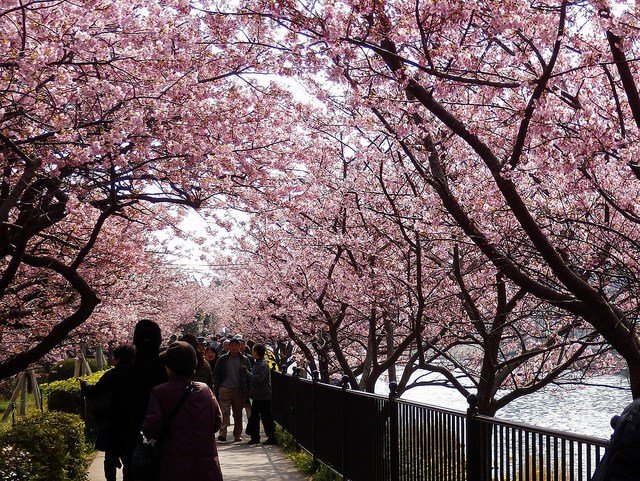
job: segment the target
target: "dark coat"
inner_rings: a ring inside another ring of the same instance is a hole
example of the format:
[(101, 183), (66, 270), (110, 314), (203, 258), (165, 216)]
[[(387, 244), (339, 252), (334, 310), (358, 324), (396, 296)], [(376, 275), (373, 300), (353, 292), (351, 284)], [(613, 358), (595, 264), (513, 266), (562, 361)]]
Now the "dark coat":
[(251, 399), (259, 401), (267, 400), (271, 399), (271, 373), (267, 362), (263, 359), (259, 359), (254, 365), (249, 376), (249, 394)]
[(206, 359), (203, 359), (201, 364), (197, 367), (194, 374), (191, 379), (195, 381), (201, 382), (208, 385), (213, 390), (213, 372), (209, 363)]
[(137, 353), (135, 362), (125, 370), (119, 377), (113, 388), (110, 409), (111, 422), (110, 426), (111, 438), (111, 446), (116, 453), (132, 453), (137, 440), (141, 438), (139, 433), (148, 407), (151, 390), (156, 386), (167, 381), (168, 377), (165, 369), (158, 358), (157, 350), (153, 353)]
[(95, 448), (100, 451), (105, 451), (111, 449), (111, 421), (112, 417), (110, 411), (112, 399), (112, 393), (120, 378), (127, 369), (126, 365), (121, 365), (108, 370), (104, 373), (95, 385), (82, 384), (82, 392), (85, 397), (88, 408), (96, 424), (97, 432), (97, 436)]
[[(221, 410), (210, 388), (203, 383), (195, 382), (195, 388), (188, 396), (169, 427), (162, 444), (161, 463), (159, 481), (223, 481), (215, 440), (215, 433), (220, 429), (222, 417)], [(156, 439), (161, 431), (165, 420), (180, 400), (190, 380), (186, 377), (176, 375), (168, 382), (155, 387), (152, 391), (142, 430), (148, 439)]]
[[(219, 390), (227, 374), (227, 362), (229, 358), (229, 353), (226, 353), (219, 357), (215, 367), (214, 378), (214, 387), (216, 396), (219, 396)], [(250, 370), (250, 364), (248, 358), (240, 353), (241, 359), (241, 378), (243, 394), (248, 397), (248, 373)]]

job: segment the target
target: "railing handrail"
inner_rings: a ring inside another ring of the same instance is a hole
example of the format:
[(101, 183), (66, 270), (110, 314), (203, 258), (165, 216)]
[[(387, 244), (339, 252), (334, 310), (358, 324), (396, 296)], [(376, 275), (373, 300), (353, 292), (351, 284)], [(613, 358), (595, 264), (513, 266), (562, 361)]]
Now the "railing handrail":
[[(558, 430), (500, 418), (483, 415), (477, 415), (476, 419), (483, 422), (515, 428), (524, 430), (538, 434), (546, 434), (572, 441), (583, 442), (592, 444), (603, 447), (607, 447), (610, 443), (607, 439)], [(466, 413), (462, 411), (445, 408), (413, 400), (409, 400), (398, 398), (395, 401), (403, 404), (426, 408), (430, 410), (458, 417), (466, 417)], [(349, 392), (355, 395), (385, 400), (389, 397), (385, 395), (350, 389)], [(330, 384), (318, 382), (324, 388), (328, 388), (341, 390), (341, 387)], [(307, 379), (297, 378), (300, 382), (312, 384), (314, 382)], [(281, 372), (277, 373), (292, 378), (295, 376)]]
[(607, 447), (609, 444), (609, 440), (601, 438), (548, 428), (528, 424), (484, 415), (477, 415), (474, 419), (491, 424), (515, 428), (528, 431), (533, 433), (549, 435), (570, 441), (583, 442), (603, 447)]
[(476, 394), (468, 396), (469, 408), (464, 412), (410, 400), (398, 399), (396, 382), (389, 383), (389, 395), (378, 394), (347, 389), (349, 379), (343, 375), (341, 386), (318, 383), (318, 373), (314, 371), (314, 381), (301, 379), (296, 371), (293, 376), (281, 373), (274, 377), (274, 414), (285, 429), (291, 429), (296, 443), (313, 453), (313, 459), (328, 464), (345, 479), (356, 481), (410, 481), (418, 479), (449, 479), (457, 481), (489, 481), (495, 479), (531, 479), (548, 479), (552, 473), (555, 479), (585, 481), (592, 479), (606, 455), (609, 442), (605, 439), (562, 431), (478, 414)]

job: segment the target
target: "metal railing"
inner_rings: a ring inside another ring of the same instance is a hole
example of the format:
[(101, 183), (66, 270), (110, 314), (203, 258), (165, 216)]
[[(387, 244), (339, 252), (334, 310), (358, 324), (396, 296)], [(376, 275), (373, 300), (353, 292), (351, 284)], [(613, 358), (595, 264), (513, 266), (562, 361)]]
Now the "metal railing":
[(317, 376), (311, 381), (275, 372), (272, 376), (273, 394), (272, 404), (275, 420), (295, 438), (297, 443), (312, 454), (315, 461), (321, 461), (342, 475), (345, 480), (364, 481), (589, 481), (609, 444), (606, 440), (556, 431), (479, 415), (474, 404), (478, 400), (473, 395), (469, 397), (470, 407), (466, 413), (397, 399), (393, 382), (388, 397), (347, 389), (348, 379), (344, 378), (341, 387), (318, 383)]

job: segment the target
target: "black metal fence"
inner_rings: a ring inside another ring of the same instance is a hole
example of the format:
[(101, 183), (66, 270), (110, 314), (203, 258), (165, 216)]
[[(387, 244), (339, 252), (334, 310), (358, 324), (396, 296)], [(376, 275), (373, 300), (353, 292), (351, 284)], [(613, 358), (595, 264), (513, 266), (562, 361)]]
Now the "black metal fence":
[(314, 458), (331, 467), (346, 480), (361, 481), (589, 481), (608, 444), (605, 440), (555, 431), (478, 415), (472, 405), (466, 413), (397, 399), (393, 382), (389, 397), (348, 390), (345, 379), (341, 388), (274, 372), (272, 377), (273, 391), (272, 407), (276, 421), (294, 436), (297, 443), (312, 454)]

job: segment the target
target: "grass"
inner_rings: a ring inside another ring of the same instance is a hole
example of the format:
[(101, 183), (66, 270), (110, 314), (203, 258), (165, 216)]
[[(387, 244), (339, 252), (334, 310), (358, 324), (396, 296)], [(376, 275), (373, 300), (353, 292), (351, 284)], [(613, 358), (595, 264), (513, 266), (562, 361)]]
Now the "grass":
[[(27, 397), (26, 411), (27, 413), (37, 410), (34, 398), (32, 393), (29, 393)], [(9, 398), (0, 398), (0, 420), (4, 414), (5, 410), (9, 407)], [(20, 416), (19, 411), (21, 400), (20, 398), (15, 401), (15, 417), (17, 420)], [(3, 421), (5, 422), (0, 422), (1, 425), (7, 424), (11, 424), (12, 416), (10, 415)]]
[(276, 428), (276, 437), (278, 441), (278, 445), (282, 448), (284, 452), (292, 461), (295, 467), (302, 473), (308, 476), (310, 481), (339, 481), (343, 478), (338, 475), (330, 468), (324, 464), (319, 462), (314, 464), (312, 456), (302, 449), (297, 446), (295, 440), (291, 434), (279, 427)]

